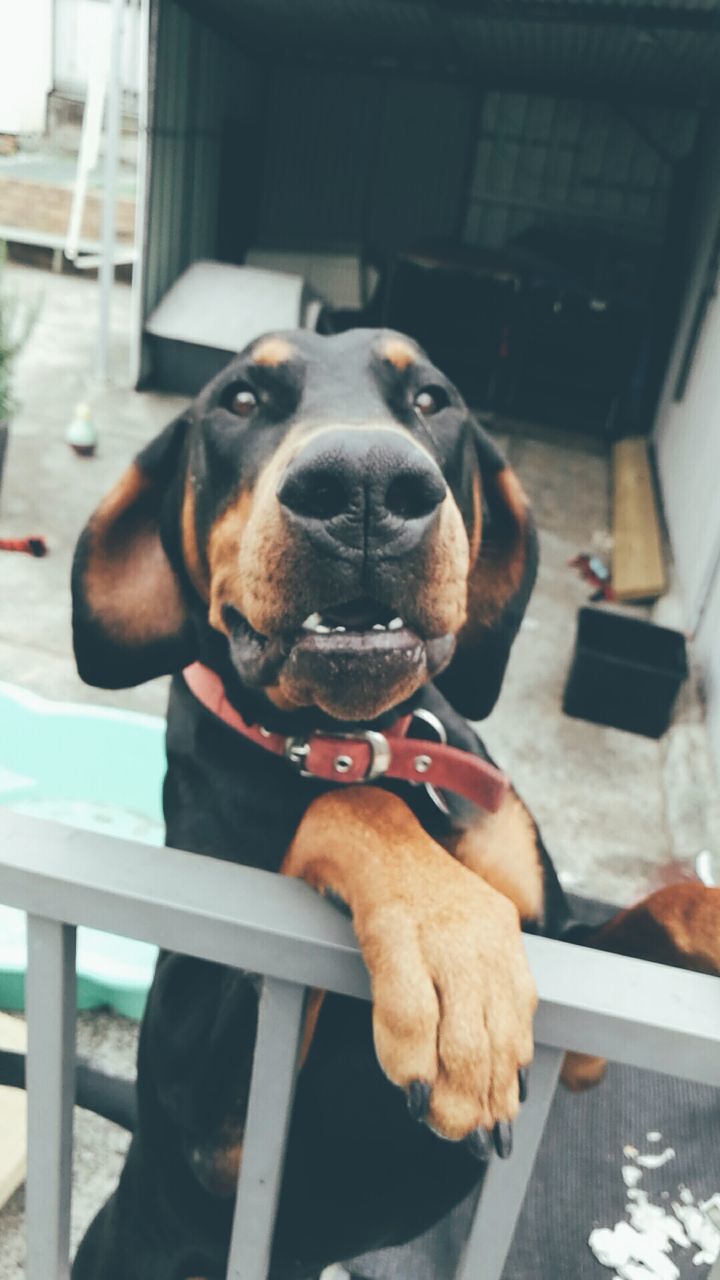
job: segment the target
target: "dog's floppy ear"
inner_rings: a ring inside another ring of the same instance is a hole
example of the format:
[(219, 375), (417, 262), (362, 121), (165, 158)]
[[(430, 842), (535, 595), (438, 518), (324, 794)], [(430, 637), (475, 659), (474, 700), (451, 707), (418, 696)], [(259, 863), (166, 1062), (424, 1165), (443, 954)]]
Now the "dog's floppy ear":
[(482, 719), (490, 714), (498, 698), (509, 655), (535, 581), (538, 559), (537, 534), (527, 498), (517, 477), (496, 445), (476, 422), (472, 426), (479, 473), (475, 491), (475, 527), (471, 551), (473, 555), (468, 583), (468, 617), (459, 634), (456, 651), (451, 664), (436, 680), (438, 687), (460, 713), (471, 719)]
[(127, 687), (181, 668), (195, 657), (192, 630), (181, 583), (167, 550), (177, 544), (184, 450), (189, 422), (181, 415), (144, 448), (92, 516), (78, 542), (73, 565), (72, 578), (74, 648), (79, 675), (88, 683), (107, 688)]

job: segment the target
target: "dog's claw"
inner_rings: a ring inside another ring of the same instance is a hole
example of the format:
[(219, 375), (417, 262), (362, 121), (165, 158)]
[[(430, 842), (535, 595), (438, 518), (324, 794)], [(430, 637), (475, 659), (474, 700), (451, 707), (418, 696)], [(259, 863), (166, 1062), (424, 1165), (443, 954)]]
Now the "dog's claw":
[(521, 1103), (525, 1102), (528, 1096), (528, 1067), (524, 1067), (518, 1070), (519, 1099)]
[(513, 1142), (512, 1126), (509, 1122), (501, 1121), (496, 1124), (493, 1132), (495, 1148), (500, 1159), (506, 1159), (511, 1155)]
[(431, 1085), (422, 1080), (413, 1080), (407, 1092), (407, 1104), (411, 1117), (418, 1122), (424, 1121), (429, 1109), (431, 1092)]
[(465, 1139), (465, 1144), (472, 1155), (482, 1163), (486, 1163), (489, 1159), (492, 1153), (492, 1139), (488, 1130), (483, 1127), (479, 1127), (470, 1133)]

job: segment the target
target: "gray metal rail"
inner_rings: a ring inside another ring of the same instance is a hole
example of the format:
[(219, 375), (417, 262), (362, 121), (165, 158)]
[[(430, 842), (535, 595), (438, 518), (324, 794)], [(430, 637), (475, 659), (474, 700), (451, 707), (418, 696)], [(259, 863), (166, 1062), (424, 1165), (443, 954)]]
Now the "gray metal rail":
[[(363, 999), (370, 998), (369, 980), (350, 923), (302, 883), (196, 855), (137, 844), (13, 814), (0, 816), (0, 901), (28, 913), (28, 1042), (29, 1140), (27, 1191), (27, 1280), (67, 1280), (71, 1166), (75, 996), (75, 929), (84, 924), (265, 975), (252, 1083), (227, 1280), (266, 1280), (296, 1069), (306, 987), (316, 987)], [(518, 1122), (512, 1160), (492, 1164), (456, 1280), (496, 1280), (501, 1275), (554, 1092), (564, 1049), (570, 1048), (720, 1087), (720, 980), (528, 936), (525, 943), (540, 995), (531, 1093)], [(493, 1255), (483, 1223), (492, 1220)]]

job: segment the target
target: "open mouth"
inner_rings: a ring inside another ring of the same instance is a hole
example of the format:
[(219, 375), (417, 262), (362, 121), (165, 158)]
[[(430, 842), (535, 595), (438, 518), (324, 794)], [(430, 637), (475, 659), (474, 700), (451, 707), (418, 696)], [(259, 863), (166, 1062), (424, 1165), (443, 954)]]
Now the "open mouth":
[(233, 641), (266, 652), (280, 650), (287, 657), (296, 646), (320, 645), (327, 651), (338, 646), (346, 650), (349, 646), (364, 650), (389, 646), (396, 649), (409, 644), (423, 644), (421, 637), (406, 624), (402, 617), (386, 606), (368, 598), (363, 598), (310, 613), (298, 627), (269, 638), (255, 630), (244, 616), (232, 606), (225, 606), (223, 616)]
[(233, 663), (243, 682), (257, 690), (281, 684), (301, 706), (315, 706), (337, 719), (354, 721), (369, 720), (408, 697), (449, 662), (456, 642), (452, 634), (430, 639), (423, 637), (393, 608), (366, 597), (327, 606), (311, 613), (299, 624), (268, 637), (257, 632), (242, 614), (229, 605), (224, 610)]
[(359, 680), (366, 689), (370, 683), (387, 689), (399, 683), (422, 682), (449, 658), (454, 643), (451, 637), (427, 641), (394, 609), (370, 598), (364, 597), (325, 607), (308, 615), (299, 625), (268, 637), (261, 634), (232, 606), (225, 606), (224, 617), (229, 633), (233, 662), (242, 679), (252, 687), (261, 688), (274, 684), (283, 672), (283, 678), (317, 690), (348, 688)]
[(310, 648), (319, 652), (334, 650), (359, 653), (422, 646), (422, 639), (392, 609), (370, 599), (363, 598), (310, 614), (303, 622), (295, 636), (294, 647)]

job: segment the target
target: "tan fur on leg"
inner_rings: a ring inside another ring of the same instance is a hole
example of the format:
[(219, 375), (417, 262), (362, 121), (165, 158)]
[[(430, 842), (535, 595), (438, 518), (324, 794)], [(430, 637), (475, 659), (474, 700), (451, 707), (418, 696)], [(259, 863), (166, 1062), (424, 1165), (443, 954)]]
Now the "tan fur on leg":
[(579, 1092), (596, 1086), (604, 1077), (607, 1067), (607, 1059), (570, 1051), (565, 1056), (560, 1078), (565, 1086), (573, 1092)]
[(418, 1080), (433, 1086), (428, 1122), (447, 1138), (459, 1139), (478, 1126), (492, 1127), (498, 1120), (512, 1120), (519, 1109), (517, 1071), (532, 1058), (532, 1020), (537, 998), (523, 948), (517, 910), (511, 902), (453, 859), (425, 831), (405, 803), (391, 793), (372, 787), (351, 787), (323, 795), (312, 803), (301, 823), (283, 867), (284, 873), (301, 877), (321, 891), (331, 890), (348, 904), (372, 981), (375, 1048), (387, 1077), (405, 1089)]
[(538, 837), (536, 825), (521, 799), (511, 790), (497, 813), (482, 812), (472, 827), (446, 842), (455, 857), (514, 903), (524, 921), (542, 919), (544, 908), (544, 883), (542, 866), (538, 849)]

